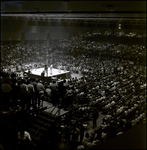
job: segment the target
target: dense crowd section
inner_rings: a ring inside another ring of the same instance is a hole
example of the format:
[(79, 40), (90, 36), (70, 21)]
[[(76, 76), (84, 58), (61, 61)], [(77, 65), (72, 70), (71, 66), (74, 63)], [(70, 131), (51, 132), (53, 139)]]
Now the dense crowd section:
[[(6, 45), (2, 44), (1, 47), (1, 60), (2, 66), (6, 67), (7, 68), (13, 66), (16, 68), (16, 66), (20, 66), (20, 67), (24, 68), (25, 64), (29, 65), (27, 64), (42, 63), (40, 64), (45, 63), (48, 54), (49, 62), (49, 63), (53, 63), (55, 68), (56, 67), (60, 64), (65, 65), (69, 69), (71, 69), (71, 65), (75, 67), (78, 63), (78, 67), (82, 65), (79, 65), (79, 61), (77, 61), (77, 57), (81, 57), (79, 59), (92, 56), (98, 57), (99, 56), (104, 56), (122, 59), (129, 59), (134, 61), (134, 63), (139, 62), (144, 64), (145, 62), (146, 49), (145, 48), (145, 39), (144, 35), (137, 35), (135, 33), (125, 34), (122, 32), (117, 32), (113, 34), (107, 31), (103, 33), (99, 32), (95, 33), (89, 33), (89, 32), (75, 36), (72, 37), (68, 39), (62, 39), (60, 40), (56, 43), (52, 43), (52, 49), (50, 49), (43, 44), (37, 43), (33, 45), (29, 44), (30, 43), (23, 44), (17, 43), (19, 44), (11, 44), (13, 43)], [(73, 63), (75, 63), (76, 61), (76, 65), (72, 64)], [(84, 59), (80, 60), (84, 62)], [(84, 64), (81, 62), (83, 67)], [(131, 36), (135, 34), (136, 36)], [(67, 65), (69, 63), (70, 66)], [(75, 57), (76, 59), (74, 62)]]
[[(107, 31), (103, 33), (99, 32), (89, 33), (89, 32), (68, 38), (70, 39), (62, 39), (53, 45), (51, 50), (50, 50), (42, 44), (31, 45), (27, 44), (17, 44), (1, 45), (1, 65), (3, 69), (1, 73), (1, 90), (2, 94), (7, 101), (6, 105), (9, 106), (5, 109), (10, 109), (9, 107), (13, 105), (13, 109), (17, 109), (18, 102), (16, 101), (21, 100), (20, 106), (24, 109), (25, 104), (29, 110), (34, 101), (28, 103), (24, 100), (24, 96), (21, 95), (21, 86), (26, 87), (25, 96), (30, 100), (34, 99), (38, 100), (41, 96), (46, 100), (53, 102), (55, 106), (60, 102), (62, 108), (69, 111), (69, 114), (65, 118), (61, 118), (66, 130), (64, 132), (62, 140), (64, 139), (70, 143), (72, 149), (73, 147), (77, 148), (80, 144), (79, 148), (90, 149), (92, 145), (99, 144), (109, 138), (108, 130), (113, 130), (114, 136), (118, 135), (138, 124), (146, 121), (146, 62), (145, 64), (146, 56), (146, 46), (144, 42), (144, 35), (140, 35), (136, 33), (132, 33), (128, 34), (121, 32), (112, 33)], [(59, 84), (55, 81), (52, 83), (47, 83), (33, 78), (25, 77), (20, 77), (19, 73), (28, 69), (30, 70), (34, 68), (44, 67), (47, 56), (49, 60), (49, 64), (53, 64), (54, 69), (61, 65), (61, 69), (65, 69), (73, 73), (83, 74), (81, 79), (73, 78), (64, 81)], [(90, 136), (83, 137), (79, 143), (76, 135), (81, 135), (82, 128), (81, 125), (92, 118), (93, 113), (97, 110), (107, 115), (103, 120), (101, 127)], [(62, 141), (60, 147), (66, 148)], [(6, 92), (4, 86), (10, 87)], [(6, 96), (8, 91), (10, 93), (10, 97)], [(30, 87), (32, 93), (31, 95), (28, 87)], [(72, 139), (67, 135), (72, 135)], [(33, 109), (37, 109), (34, 106)]]

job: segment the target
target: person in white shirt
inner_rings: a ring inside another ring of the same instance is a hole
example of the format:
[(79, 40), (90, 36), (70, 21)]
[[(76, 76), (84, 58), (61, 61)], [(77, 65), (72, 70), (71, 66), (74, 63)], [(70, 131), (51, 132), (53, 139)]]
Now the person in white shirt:
[(58, 66), (59, 73), (61, 73), (61, 66)]
[(19, 149), (24, 150), (29, 149), (29, 148), (30, 144), (29, 146), (30, 142), (31, 141), (32, 141), (30, 134), (26, 131), (25, 132), (22, 128), (18, 133), (17, 137), (18, 135), (18, 141)]
[(44, 67), (44, 73), (45, 71), (47, 78), (48, 76), (48, 65), (46, 63)]
[(52, 71), (53, 65), (51, 63), (50, 68), (50, 73), (52, 76)]

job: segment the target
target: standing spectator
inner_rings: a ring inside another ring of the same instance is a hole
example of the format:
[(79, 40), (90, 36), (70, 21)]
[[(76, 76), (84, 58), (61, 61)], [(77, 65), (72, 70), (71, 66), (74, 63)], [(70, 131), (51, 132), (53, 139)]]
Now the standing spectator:
[(38, 98), (38, 108), (40, 108), (40, 101), (43, 97), (44, 96), (44, 92), (46, 92), (42, 81), (41, 80), (37, 83), (36, 88), (37, 86)]
[(28, 96), (26, 97), (28, 97), (26, 102), (27, 106), (27, 109), (30, 113), (30, 109), (32, 102), (33, 104), (34, 94), (35, 92), (33, 84), (32, 85), (30, 80), (28, 80), (27, 83), (29, 84), (27, 86), (28, 90), (28, 94), (27, 92)]
[(18, 89), (17, 80), (14, 78), (13, 78), (11, 83), (12, 91), (12, 105), (15, 110), (17, 107), (18, 93), (19, 93)]
[(97, 110), (95, 109), (93, 113), (93, 129), (97, 126), (96, 122), (99, 116), (99, 114)]
[(47, 85), (45, 89), (46, 91), (46, 93), (47, 99), (45, 100), (50, 101), (51, 101), (51, 90), (49, 85)]
[(45, 72), (43, 71), (41, 74), (41, 80), (44, 81)]
[(50, 68), (50, 73), (52, 76), (52, 71), (53, 65), (51, 63)]
[(20, 94), (21, 106), (24, 111), (26, 103), (28, 89), (26, 83), (25, 85), (25, 80), (23, 79), (21, 79), (20, 89), (20, 93), (18, 94)]
[(46, 89), (48, 87), (48, 83), (46, 82), (44, 82), (44, 88)]
[(84, 135), (85, 128), (82, 123), (80, 126), (80, 142), (82, 143)]
[[(37, 89), (37, 81), (36, 83), (35, 78), (32, 78), (32, 83), (31, 83), (34, 87), (34, 97), (32, 103), (33, 108), (33, 112), (34, 114), (37, 110), (37, 105), (36, 107), (37, 103), (38, 92)], [(36, 80), (37, 80), (37, 79), (36, 78)]]
[(46, 77), (48, 77), (48, 65), (46, 63), (44, 67), (45, 68), (44, 72), (44, 76), (46, 72)]
[(62, 101), (62, 106), (64, 109), (65, 102), (65, 98), (66, 90), (64, 84), (63, 86), (63, 82), (60, 82), (58, 87), (59, 95), (59, 99), (63, 100)]
[(58, 86), (56, 82), (56, 81), (53, 80), (52, 84), (50, 84), (51, 94), (51, 100), (54, 106), (56, 106), (58, 103)]
[(9, 83), (8, 84), (8, 80), (5, 80), (5, 81), (4, 85), (3, 83), (1, 88), (2, 92), (2, 104), (5, 110), (8, 109), (9, 109), (10, 105), (10, 94), (12, 90), (12, 89)]
[(70, 107), (72, 108), (73, 100), (73, 98), (74, 90), (73, 85), (70, 90), (68, 90), (65, 96), (65, 110)]

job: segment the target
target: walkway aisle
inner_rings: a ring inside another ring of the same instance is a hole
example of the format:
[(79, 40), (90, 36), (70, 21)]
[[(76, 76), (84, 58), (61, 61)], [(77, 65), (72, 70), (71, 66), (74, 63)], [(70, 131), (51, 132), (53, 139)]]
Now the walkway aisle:
[(93, 122), (92, 118), (90, 122), (89, 120), (87, 123), (86, 131), (85, 129), (84, 135), (88, 132), (90, 136), (92, 132), (93, 134), (94, 130), (95, 130), (99, 128), (102, 123), (102, 120), (106, 115), (101, 114), (101, 112), (99, 112), (99, 118), (97, 120), (97, 128), (96, 126), (93, 130)]
[[(93, 129), (93, 121), (91, 117), (91, 121), (88, 121), (87, 124), (86, 131), (85, 129), (84, 135), (88, 132), (90, 136), (92, 132), (93, 134), (94, 130), (95, 130), (99, 128), (102, 123), (102, 120), (106, 115), (101, 114), (101, 112), (99, 112), (99, 118), (97, 120), (97, 127)], [(82, 77), (84, 75), (73, 73), (71, 73), (71, 77), (73, 78), (77, 77), (78, 79)]]
[(49, 102), (45, 101), (43, 101), (43, 106), (48, 108), (44, 110), (45, 112), (52, 113), (52, 115), (60, 116), (63, 115), (69, 111), (66, 111), (62, 109), (61, 108), (59, 112), (57, 112), (59, 108), (58, 107), (54, 108), (53, 104)]
[[(99, 128), (102, 123), (102, 120), (106, 115), (101, 114), (101, 112), (99, 112), (99, 118), (97, 120), (97, 128), (96, 126), (93, 130), (93, 121), (92, 117), (91, 120), (87, 122), (86, 131), (85, 129), (84, 135), (84, 137), (87, 132), (88, 132), (91, 137), (91, 133), (95, 132), (93, 131)], [(43, 111), (48, 112), (50, 113), (52, 111), (53, 116), (55, 113), (57, 117), (59, 114), (55, 112), (59, 111), (58, 110), (57, 106), (54, 110), (54, 107), (52, 103), (45, 101), (43, 103), (44, 108), (45, 107), (46, 107), (48, 108)], [(68, 112), (69, 111), (66, 111), (62, 109), (60, 109), (60, 115), (62, 115)]]

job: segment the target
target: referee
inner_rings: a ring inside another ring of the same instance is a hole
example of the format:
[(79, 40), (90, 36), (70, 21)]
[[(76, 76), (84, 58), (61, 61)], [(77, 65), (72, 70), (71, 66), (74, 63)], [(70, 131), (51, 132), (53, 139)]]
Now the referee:
[(45, 65), (45, 72), (48, 78), (48, 67), (46, 63)]

